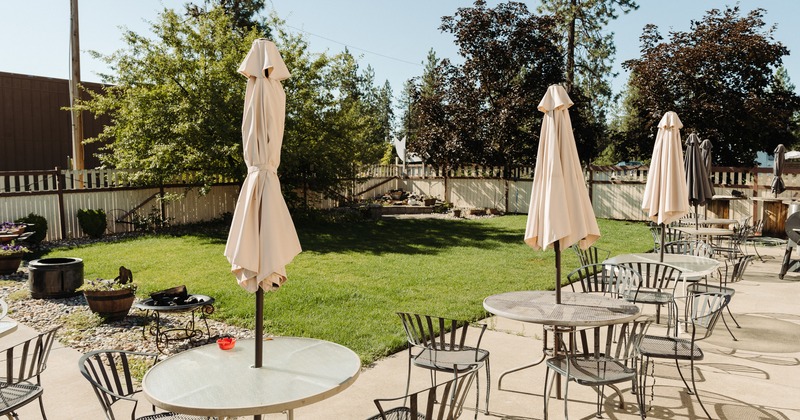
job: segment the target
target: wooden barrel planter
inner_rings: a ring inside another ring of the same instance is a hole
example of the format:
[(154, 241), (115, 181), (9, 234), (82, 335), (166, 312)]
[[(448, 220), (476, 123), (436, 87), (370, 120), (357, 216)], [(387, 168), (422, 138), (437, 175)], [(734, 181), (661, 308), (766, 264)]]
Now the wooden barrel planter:
[(17, 254), (13, 255), (6, 255), (0, 256), (0, 275), (4, 275), (13, 274), (17, 272), (19, 268), (23, 258), (23, 254)]
[(120, 290), (84, 290), (83, 292), (90, 309), (108, 321), (112, 321), (124, 319), (127, 315), (135, 299), (134, 291), (127, 289), (122, 289)]
[(79, 295), (80, 293), (77, 289), (83, 284), (84, 268), (83, 260), (79, 258), (67, 257), (59, 257), (57, 258), (46, 258), (30, 261), (28, 265), (29, 272), (28, 279), (28, 285), (31, 293), (31, 297), (37, 299), (59, 299)]

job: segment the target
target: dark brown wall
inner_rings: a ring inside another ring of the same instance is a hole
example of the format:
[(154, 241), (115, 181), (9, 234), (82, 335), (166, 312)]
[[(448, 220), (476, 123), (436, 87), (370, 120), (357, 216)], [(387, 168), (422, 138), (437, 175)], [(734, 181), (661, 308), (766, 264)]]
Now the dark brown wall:
[[(69, 81), (65, 79), (58, 79), (0, 72), (0, 171), (41, 170), (58, 168), (67, 168), (67, 157), (72, 155), (71, 124), (70, 112), (62, 109), (69, 106)], [(84, 112), (84, 139), (96, 136), (109, 121), (107, 117), (96, 119), (89, 113)], [(95, 143), (84, 146), (84, 161), (87, 169), (99, 166), (100, 162), (94, 155), (100, 146)], [(102, 85), (94, 83), (83, 83), (88, 89), (100, 90)]]

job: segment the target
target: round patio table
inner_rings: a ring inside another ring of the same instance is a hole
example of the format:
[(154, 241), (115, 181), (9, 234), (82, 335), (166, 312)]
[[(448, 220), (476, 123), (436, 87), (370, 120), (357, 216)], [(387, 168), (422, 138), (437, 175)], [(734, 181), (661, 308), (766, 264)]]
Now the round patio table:
[(317, 339), (294, 337), (276, 337), (263, 341), (263, 368), (254, 368), (255, 339), (238, 341), (232, 350), (222, 350), (215, 344), (198, 347), (174, 355), (157, 364), (145, 374), (142, 384), (144, 394), (151, 403), (165, 410), (192, 415), (221, 417), (257, 415), (287, 411), (289, 419), (293, 418), (293, 409), (314, 403), (335, 395), (353, 384), (361, 370), (360, 358), (351, 350), (338, 344)]
[(525, 322), (563, 327), (601, 326), (630, 321), (636, 318), (641, 311), (638, 307), (623, 300), (590, 293), (578, 293), (562, 292), (562, 304), (555, 304), (555, 292), (549, 291), (515, 291), (490, 296), (484, 299), (483, 306), (487, 311), (496, 315), (515, 320)]

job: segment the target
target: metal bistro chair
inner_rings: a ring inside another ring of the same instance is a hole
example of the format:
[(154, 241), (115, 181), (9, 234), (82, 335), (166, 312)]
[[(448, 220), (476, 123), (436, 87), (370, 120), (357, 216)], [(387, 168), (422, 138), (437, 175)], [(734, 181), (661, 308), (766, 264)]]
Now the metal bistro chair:
[(625, 262), (620, 264), (636, 271), (641, 275), (642, 281), (636, 291), (631, 295), (623, 297), (634, 304), (646, 304), (656, 306), (656, 323), (660, 322), (661, 306), (667, 306), (668, 312), (668, 322), (667, 335), (674, 324), (676, 335), (677, 333), (677, 306), (675, 300), (675, 287), (684, 274), (679, 268), (667, 264), (654, 262)]
[(455, 420), (461, 415), (468, 391), (477, 375), (477, 366), (457, 377), (456, 377), (435, 386), (417, 392), (394, 398), (377, 399), (373, 400), (377, 407), (379, 414), (369, 418), (368, 420)]
[(601, 263), (610, 256), (610, 251), (605, 250), (598, 248), (594, 246), (590, 246), (586, 249), (581, 249), (576, 243), (570, 247), (576, 252), (579, 259), (581, 266)]
[(107, 420), (115, 420), (113, 405), (121, 400), (132, 402), (130, 419), (143, 420), (167, 419), (174, 420), (196, 420), (208, 418), (167, 412), (163, 413), (155, 413), (155, 406), (151, 406), (154, 414), (136, 417), (136, 411), (139, 400), (133, 396), (141, 391), (133, 377), (131, 370), (132, 366), (139, 366), (152, 367), (158, 360), (158, 354), (134, 352), (119, 350), (98, 350), (87, 353), (81, 357), (78, 363), (81, 374), (90, 382), (105, 413)]
[[(547, 368), (545, 380), (544, 405), (544, 419), (548, 418), (548, 404), (552, 387), (555, 380), (555, 375), (551, 379), (550, 370), (566, 379), (564, 399), (564, 419), (568, 418), (568, 401), (569, 383), (573, 381), (579, 384), (594, 387), (597, 393), (596, 406), (597, 410), (596, 417), (601, 418), (604, 386), (612, 387), (619, 398), (619, 409), (624, 409), (624, 401), (622, 393), (614, 384), (630, 382), (634, 391), (637, 377), (636, 360), (638, 356), (637, 349), (640, 340), (644, 337), (651, 322), (644, 316), (633, 321), (577, 330), (572, 335), (570, 349), (561, 341), (561, 354), (546, 361)], [(637, 392), (637, 403), (641, 406), (642, 400)]]
[[(734, 289), (728, 287), (728, 284), (737, 282), (741, 280), (747, 267), (756, 256), (750, 255), (742, 255), (733, 259), (725, 260), (723, 265), (718, 269), (719, 283), (719, 287), (727, 288), (732, 297), (735, 292)], [(734, 341), (738, 341), (727, 323), (727, 322), (723, 313), (722, 320), (724, 325)], [(735, 324), (737, 328), (741, 328), (730, 309), (730, 305), (726, 305), (726, 310)]]
[[(683, 232), (674, 229), (668, 226), (664, 226), (664, 243), (666, 243), (685, 239), (685, 236)], [(659, 252), (661, 244), (661, 230), (662, 226), (658, 224), (650, 222), (650, 231), (653, 237), (654, 243), (654, 247), (653, 252)]]
[(40, 374), (46, 369), (48, 357), (55, 339), (55, 334), (59, 326), (25, 341), (3, 350), (3, 360), (0, 360), (0, 376), (2, 380), (0, 384), (0, 415), (4, 415), (18, 419), (16, 410), (26, 405), (35, 399), (39, 400), (40, 411), (43, 419), (47, 419), (42, 398), (44, 390), (41, 384)]
[(629, 267), (621, 265), (600, 263), (602, 264), (591, 264), (580, 267), (567, 275), (568, 281), (573, 291), (577, 291), (575, 285), (579, 285), (581, 293), (599, 293), (616, 298), (624, 298), (628, 297), (632, 298), (642, 281), (641, 275), (636, 271)]
[(664, 253), (688, 255), (712, 258), (714, 254), (714, 248), (706, 242), (701, 240), (677, 240), (664, 244)]
[[(644, 407), (647, 372), (647, 367), (651, 358), (671, 359), (675, 361), (678, 372), (686, 387), (688, 394), (695, 395), (707, 417), (711, 417), (702, 402), (696, 389), (694, 363), (703, 359), (704, 354), (696, 342), (710, 337), (723, 309), (730, 301), (732, 294), (729, 288), (721, 288), (717, 291), (710, 291), (707, 285), (697, 284), (691, 284), (688, 288), (689, 293), (686, 304), (686, 312), (688, 316), (688, 323), (691, 327), (691, 335), (689, 339), (665, 336), (658, 336), (644, 335), (639, 344), (639, 352), (642, 359), (642, 364), (640, 370), (638, 390), (642, 409), (642, 417), (647, 413)], [(690, 376), (692, 384), (690, 388), (680, 368), (680, 360), (690, 361)]]
[[(406, 393), (408, 394), (410, 386), (412, 364), (429, 370), (431, 374), (431, 385), (436, 383), (436, 372), (447, 372), (458, 376), (471, 369), (474, 364), (479, 368), (484, 367), (486, 372), (486, 401), (485, 412), (488, 413), (488, 408), (490, 388), (490, 380), (489, 351), (480, 348), (480, 343), (486, 328), (485, 324), (480, 325), (479, 333), (474, 347), (466, 344), (470, 323), (466, 321), (433, 316), (398, 312), (403, 324), (409, 345), (409, 355)], [(479, 406), (478, 401), (480, 397), (480, 379), (476, 383), (476, 419)]]

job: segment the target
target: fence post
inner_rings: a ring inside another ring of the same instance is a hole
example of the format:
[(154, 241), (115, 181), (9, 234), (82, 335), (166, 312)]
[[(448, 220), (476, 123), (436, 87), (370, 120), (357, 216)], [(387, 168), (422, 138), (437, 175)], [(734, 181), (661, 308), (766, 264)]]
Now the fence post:
[(61, 237), (58, 239), (66, 239), (66, 227), (64, 203), (64, 186), (65, 180), (59, 168), (55, 166), (56, 189), (57, 193), (58, 211), (59, 217), (60, 233)]

